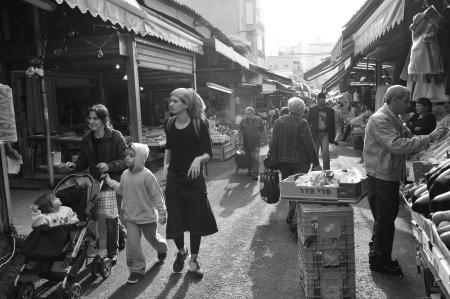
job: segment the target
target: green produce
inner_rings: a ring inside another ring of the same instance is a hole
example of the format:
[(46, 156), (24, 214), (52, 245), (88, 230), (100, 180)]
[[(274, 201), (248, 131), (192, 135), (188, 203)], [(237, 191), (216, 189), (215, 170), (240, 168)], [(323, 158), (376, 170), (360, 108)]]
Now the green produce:
[(448, 225), (450, 225), (450, 221), (442, 221), (442, 223), (441, 221), (437, 227), (438, 228), (442, 228)]
[(450, 210), (450, 191), (448, 191), (444, 193), (437, 196), (433, 199), (431, 201), (430, 205), (430, 209), (432, 212), (436, 212), (441, 211), (450, 212), (446, 210)]
[(441, 234), (440, 237), (443, 242), (446, 246), (448, 248), (450, 248), (450, 232), (445, 232)]
[(444, 193), (448, 191), (450, 191), (450, 169), (448, 169), (442, 173), (436, 178), (431, 187), (429, 190), (430, 198), (433, 199), (437, 196)]
[(405, 190), (404, 193), (404, 194), (407, 199), (411, 198), (416, 190), (425, 185), (426, 184), (418, 184), (420, 185), (415, 185), (410, 188)]
[(448, 211), (440, 211), (433, 213), (432, 218), (433, 223), (437, 226), (443, 221), (450, 221), (450, 210)]
[(438, 235), (440, 235), (446, 232), (449, 232), (450, 230), (450, 225), (445, 225), (445, 226), (438, 228), (437, 231)]
[(425, 193), (425, 194), (413, 202), (412, 206), (412, 210), (416, 212), (421, 214), (426, 215), (430, 213), (430, 207), (429, 209), (430, 202), (430, 198), (428, 192)]
[(433, 167), (426, 175), (425, 173), (425, 177), (427, 181), (427, 187), (430, 189), (432, 185), (439, 175), (443, 173), (445, 171), (449, 169), (450, 169), (450, 159), (448, 159), (446, 160), (438, 165), (439, 166)]
[(413, 204), (418, 198), (420, 198), (426, 191), (427, 193), (427, 186), (425, 184), (421, 184), (419, 188), (415, 190), (412, 197), (411, 198)]

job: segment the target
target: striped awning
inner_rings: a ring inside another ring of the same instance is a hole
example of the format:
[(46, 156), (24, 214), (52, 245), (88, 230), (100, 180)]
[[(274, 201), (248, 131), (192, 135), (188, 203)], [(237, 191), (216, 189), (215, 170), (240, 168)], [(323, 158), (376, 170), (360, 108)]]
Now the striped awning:
[(354, 46), (354, 54), (357, 55), (363, 52), (367, 48), (376, 40), (396, 25), (401, 23), (404, 18), (405, 0), (385, 0), (374, 12), (357, 32), (353, 34)]
[(118, 25), (122, 28), (133, 32), (142, 36), (153, 36), (180, 47), (199, 54), (203, 54), (203, 42), (200, 37), (185, 30), (154, 12), (145, 9), (140, 6), (136, 0), (54, 0), (59, 4), (66, 3), (72, 8), (76, 7), (83, 13), (89, 12), (93, 17), (99, 17), (104, 21), (109, 21), (114, 24)]

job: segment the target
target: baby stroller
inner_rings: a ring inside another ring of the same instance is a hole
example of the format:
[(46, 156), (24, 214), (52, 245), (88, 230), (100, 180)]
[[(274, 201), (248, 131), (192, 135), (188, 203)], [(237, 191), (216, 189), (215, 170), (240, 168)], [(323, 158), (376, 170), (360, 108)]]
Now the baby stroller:
[(251, 156), (247, 154), (244, 150), (240, 149), (238, 149), (235, 154), (236, 170), (236, 174), (237, 174), (239, 169), (246, 169), (250, 170), (251, 166), (252, 160)]
[[(22, 253), (25, 259), (18, 275), (8, 289), (7, 299), (20, 298), (33, 298), (34, 295), (42, 293), (62, 282), (63, 298), (80, 298), (82, 294), (82, 289), (80, 284), (76, 282), (81, 269), (84, 263), (89, 267), (92, 276), (96, 277), (100, 274), (104, 279), (108, 278), (111, 272), (111, 264), (109, 260), (101, 258), (99, 254), (98, 228), (91, 216), (91, 210), (95, 205), (97, 197), (104, 182), (98, 182), (91, 176), (87, 174), (70, 174), (59, 183), (54, 190), (55, 195), (61, 200), (62, 205), (70, 207), (77, 213), (80, 222), (72, 224), (50, 227), (44, 226), (36, 227), (24, 242)], [(32, 281), (26, 277), (35, 276), (49, 281), (36, 289)], [(94, 242), (95, 255), (88, 254), (89, 246)], [(95, 227), (94, 232), (89, 229), (93, 223)]]

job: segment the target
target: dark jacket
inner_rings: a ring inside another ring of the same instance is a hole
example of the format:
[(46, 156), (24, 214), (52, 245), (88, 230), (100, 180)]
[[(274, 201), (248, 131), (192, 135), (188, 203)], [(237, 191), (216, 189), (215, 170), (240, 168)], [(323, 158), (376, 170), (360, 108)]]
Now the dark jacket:
[(414, 115), (408, 120), (407, 125), (411, 132), (416, 135), (427, 135), (431, 133), (436, 127), (436, 121), (435, 116), (431, 113), (429, 113), (422, 118), (419, 118), (419, 114), (415, 113), (417, 114)]
[(107, 163), (109, 170), (108, 172), (113, 179), (119, 180), (122, 173), (126, 168), (125, 160), (126, 152), (126, 143), (122, 135), (119, 131), (113, 129), (105, 128), (105, 132), (104, 136), (99, 144), (98, 153), (99, 159), (96, 158), (94, 151), (92, 139), (94, 135), (92, 131), (85, 135), (82, 140), (81, 151), (77, 161), (75, 171), (82, 171), (89, 167), (89, 172), (94, 178), (98, 179), (100, 178), (100, 174), (97, 169), (96, 165), (102, 162)]
[(240, 129), (242, 133), (243, 139), (243, 144), (244, 150), (252, 150), (260, 146), (261, 137), (264, 130), (264, 125), (262, 120), (259, 116), (254, 116), (251, 122), (246, 118), (242, 119), (240, 125)]
[(274, 124), (273, 135), (269, 149), (269, 154), (273, 163), (281, 163), (306, 164), (320, 165), (308, 124), (306, 120), (297, 115), (291, 113), (291, 114), (282, 116), (276, 120)]
[[(312, 136), (316, 136), (317, 135), (319, 131), (318, 127), (319, 115), (319, 111), (321, 110), (318, 105), (311, 107), (308, 114), (308, 122)], [(326, 105), (324, 109), (325, 109), (327, 113), (327, 130), (330, 143), (331, 142), (333, 142), (335, 138), (335, 114), (333, 109), (327, 106)]]

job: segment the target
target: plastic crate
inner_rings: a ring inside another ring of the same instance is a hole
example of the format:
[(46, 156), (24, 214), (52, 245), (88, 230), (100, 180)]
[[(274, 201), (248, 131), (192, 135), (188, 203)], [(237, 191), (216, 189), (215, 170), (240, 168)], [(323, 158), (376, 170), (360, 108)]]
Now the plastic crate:
[(346, 269), (355, 270), (355, 252), (354, 245), (348, 248), (338, 249), (312, 249), (306, 249), (299, 247), (298, 251), (299, 265), (300, 269), (312, 270), (323, 269)]
[(300, 283), (304, 291), (305, 299), (321, 299), (325, 298), (342, 299), (352, 299), (356, 298), (355, 271), (350, 269), (341, 270), (331, 269), (325, 270), (313, 270), (315, 271), (306, 270), (300, 271)]

